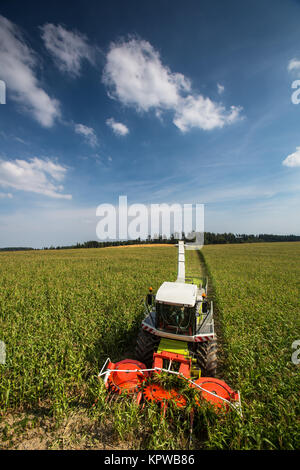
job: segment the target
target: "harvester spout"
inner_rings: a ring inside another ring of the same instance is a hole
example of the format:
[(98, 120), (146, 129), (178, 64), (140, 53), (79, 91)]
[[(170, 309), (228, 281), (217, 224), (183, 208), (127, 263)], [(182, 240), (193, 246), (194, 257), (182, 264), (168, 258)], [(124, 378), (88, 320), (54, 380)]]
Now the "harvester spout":
[(183, 241), (179, 241), (178, 244), (178, 274), (176, 282), (185, 283), (185, 252), (184, 243)]

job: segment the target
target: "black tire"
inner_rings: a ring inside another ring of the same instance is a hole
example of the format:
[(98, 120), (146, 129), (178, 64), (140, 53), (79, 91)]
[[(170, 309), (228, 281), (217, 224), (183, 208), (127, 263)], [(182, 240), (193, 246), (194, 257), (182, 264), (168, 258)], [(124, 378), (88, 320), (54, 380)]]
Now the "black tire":
[(143, 329), (141, 328), (138, 335), (137, 340), (135, 351), (136, 358), (147, 366), (147, 368), (151, 368), (153, 361), (153, 354), (156, 350), (160, 340), (160, 338), (155, 335), (151, 334)]
[(213, 340), (195, 344), (194, 356), (197, 360), (197, 364), (201, 370), (201, 377), (217, 377), (217, 340), (216, 335)]

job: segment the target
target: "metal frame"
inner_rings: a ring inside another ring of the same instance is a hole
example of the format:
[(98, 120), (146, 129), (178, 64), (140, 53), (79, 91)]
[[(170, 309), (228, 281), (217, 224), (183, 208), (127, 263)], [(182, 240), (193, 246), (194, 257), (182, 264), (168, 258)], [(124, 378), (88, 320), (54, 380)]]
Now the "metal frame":
[[(188, 377), (187, 377), (181, 372), (174, 371), (170, 369), (171, 365), (171, 361), (168, 369), (161, 367), (156, 366), (152, 368), (146, 369), (126, 370), (122, 370), (122, 372), (161, 372), (161, 371), (182, 377), (183, 378), (200, 390), (211, 395), (215, 396), (221, 400), (226, 403), (235, 411), (236, 411), (241, 418), (243, 417), (241, 403), (241, 399), (239, 390), (237, 393), (238, 399), (232, 402), (216, 394), (205, 389)], [(113, 363), (110, 359), (111, 358), (107, 358), (102, 367), (98, 375), (98, 379), (104, 376), (104, 384), (106, 385), (109, 375), (115, 370), (113, 369), (106, 368), (107, 364)]]
[[(214, 328), (213, 311), (213, 303), (211, 302), (210, 310), (202, 322), (198, 330), (196, 335), (181, 335), (160, 330), (155, 327), (156, 314), (155, 310), (149, 311), (148, 309), (146, 316), (142, 322), (141, 327), (146, 331), (157, 336), (171, 339), (184, 341), (191, 342), (197, 342), (212, 341), (215, 336)], [(203, 331), (200, 333), (201, 329)]]

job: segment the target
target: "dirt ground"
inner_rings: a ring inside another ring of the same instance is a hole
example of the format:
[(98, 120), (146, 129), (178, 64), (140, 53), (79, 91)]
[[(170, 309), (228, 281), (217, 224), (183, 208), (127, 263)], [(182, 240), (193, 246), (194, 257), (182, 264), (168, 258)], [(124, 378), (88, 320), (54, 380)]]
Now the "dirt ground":
[(60, 422), (40, 411), (36, 413), (26, 413), (22, 412), (10, 414), (3, 414), (0, 418), (0, 449), (21, 450), (86, 450), (90, 449), (99, 450), (127, 450), (132, 448), (128, 442), (124, 443), (118, 441), (112, 430), (112, 425), (108, 422), (102, 423), (97, 419), (93, 418), (83, 411), (75, 412)]

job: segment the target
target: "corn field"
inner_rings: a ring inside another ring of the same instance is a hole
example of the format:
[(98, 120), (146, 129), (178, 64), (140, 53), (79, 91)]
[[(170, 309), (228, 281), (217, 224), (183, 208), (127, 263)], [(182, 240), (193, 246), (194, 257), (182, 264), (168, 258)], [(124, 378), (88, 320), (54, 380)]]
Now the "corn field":
[(187, 272), (204, 271), (209, 274), (211, 284), (210, 295), (214, 300), (219, 349), (219, 377), (225, 379), (231, 387), (242, 392), (243, 419), (233, 413), (216, 417), (209, 407), (201, 410), (191, 432), (189, 410), (178, 412), (172, 405), (163, 419), (159, 407), (153, 403), (141, 408), (130, 400), (108, 401), (105, 388), (96, 376), (108, 356), (113, 361), (134, 357), (135, 340), (144, 312), (143, 301), (150, 285), (155, 292), (163, 281), (177, 279), (177, 250), (173, 247), (136, 247), (0, 253), (0, 340), (6, 344), (6, 363), (0, 365), (0, 448), (26, 448), (26, 441), (32, 446), (40, 448), (203, 449), (294, 449), (300, 446), (299, 405), (299, 367), (291, 361), (292, 343), (300, 338), (299, 292), (300, 282), (300, 243), (272, 243), (266, 244), (206, 246), (201, 252), (186, 252)]

